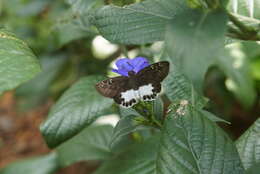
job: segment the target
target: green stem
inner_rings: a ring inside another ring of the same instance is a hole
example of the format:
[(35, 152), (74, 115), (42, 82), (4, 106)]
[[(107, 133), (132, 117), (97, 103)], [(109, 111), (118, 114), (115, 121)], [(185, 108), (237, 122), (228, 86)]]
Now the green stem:
[(152, 118), (152, 122), (153, 122), (155, 126), (156, 124), (156, 127), (159, 127), (157, 128), (162, 129), (163, 125), (157, 120), (156, 119), (153, 114), (151, 118)]
[(151, 112), (151, 120), (154, 124), (155, 125), (160, 129), (162, 129), (162, 125), (156, 118), (154, 114), (154, 106), (152, 103)]
[(236, 17), (229, 13), (228, 14), (230, 21), (232, 21), (234, 24), (235, 25), (244, 33), (246, 33), (251, 35), (255, 35), (258, 33), (251, 27), (246, 25), (242, 22), (236, 18)]
[(152, 106), (150, 102), (139, 102), (139, 104), (138, 104), (133, 107), (137, 112), (145, 117), (146, 121), (143, 121), (144, 124), (147, 125), (153, 126), (160, 129), (162, 128), (162, 125), (156, 118), (153, 111), (153, 104)]
[(240, 30), (233, 28), (235, 27), (230, 26), (228, 29), (228, 32), (231, 33), (235, 34), (239, 36), (243, 34), (243, 33), (240, 32), (242, 31), (238, 31)]
[(229, 18), (233, 25), (229, 24), (228, 27), (228, 31), (227, 36), (238, 39), (245, 40), (259, 41), (260, 40), (260, 36), (258, 31), (259, 29), (252, 26), (247, 25), (242, 22), (234, 15), (230, 13), (228, 13)]

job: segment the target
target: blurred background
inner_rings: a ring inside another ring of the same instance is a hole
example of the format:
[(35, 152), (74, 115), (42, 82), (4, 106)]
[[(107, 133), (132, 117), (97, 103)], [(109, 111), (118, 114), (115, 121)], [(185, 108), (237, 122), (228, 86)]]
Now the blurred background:
[[(142, 56), (152, 59), (160, 54), (161, 42), (139, 46), (135, 45), (125, 46), (112, 44), (99, 35), (97, 30), (89, 25), (88, 21), (84, 17), (84, 8), (89, 8), (75, 3), (71, 0), (64, 1), (60, 0), (0, 0), (0, 27), (3, 27), (13, 32), (27, 43), (39, 59), (42, 67), (42, 72), (38, 74), (35, 78), (13, 91), (6, 92), (0, 99), (0, 169), (15, 161), (29, 157), (45, 154), (50, 151), (47, 147), (39, 131), (39, 126), (46, 117), (50, 108), (61, 95), (68, 88), (81, 77), (93, 74), (104, 74), (108, 76), (113, 75), (110, 70), (114, 60), (125, 55), (127, 49), (129, 57)], [(259, 98), (260, 88), (260, 44), (251, 42), (241, 42), (227, 45), (227, 48), (230, 52), (233, 64), (228, 70), (224, 68), (211, 67), (207, 73), (204, 85), (204, 95), (210, 99), (207, 109), (231, 123), (230, 125), (222, 124), (219, 126), (223, 127), (234, 140), (240, 136), (260, 115), (260, 102)], [(94, 170), (95, 166), (81, 162), (61, 170), (57, 173), (62, 174), (78, 173), (78, 174), (90, 172)], [(125, 1), (119, 0), (101, 1), (97, 6), (110, 3), (118, 5), (122, 5), (135, 2), (130, 0)], [(224, 75), (224, 71), (228, 71), (229, 76)]]

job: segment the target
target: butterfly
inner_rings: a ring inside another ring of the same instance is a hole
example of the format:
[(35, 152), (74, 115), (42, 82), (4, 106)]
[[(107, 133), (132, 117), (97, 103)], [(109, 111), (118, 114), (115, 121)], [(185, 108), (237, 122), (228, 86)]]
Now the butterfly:
[(120, 76), (107, 79), (100, 82), (96, 84), (96, 90), (102, 95), (106, 97), (113, 98), (115, 102), (124, 107), (131, 107), (137, 103), (141, 100), (145, 101), (149, 101), (154, 100), (161, 90), (161, 82), (165, 79), (169, 72), (169, 62), (165, 61), (161, 61), (150, 65), (144, 68), (136, 73), (133, 71), (129, 71), (127, 76)]

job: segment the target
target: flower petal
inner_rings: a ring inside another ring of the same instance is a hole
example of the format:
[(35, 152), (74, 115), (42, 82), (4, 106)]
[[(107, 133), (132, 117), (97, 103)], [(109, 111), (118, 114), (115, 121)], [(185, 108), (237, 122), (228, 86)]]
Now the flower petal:
[(144, 68), (150, 65), (147, 59), (142, 57), (137, 57), (133, 59), (126, 58), (122, 58), (117, 60), (116, 63), (115, 63), (118, 69), (112, 69), (112, 72), (114, 72), (124, 76), (128, 76), (128, 72), (130, 71), (134, 71), (136, 73), (143, 69)]
[(135, 66), (140, 66), (142, 64), (146, 62), (149, 63), (147, 59), (142, 57), (137, 57), (133, 59), (130, 59), (130, 62), (132, 66), (137, 67)]
[(135, 72), (137, 73), (146, 67), (149, 66), (149, 63), (145, 62), (139, 66), (136, 66), (134, 69)]
[(127, 72), (133, 70), (133, 68), (135, 67), (131, 66), (130, 61), (130, 59), (126, 58), (121, 58), (123, 59), (119, 59), (116, 61), (116, 65), (119, 70), (123, 69), (127, 71)]
[(150, 65), (149, 64), (149, 63), (147, 59), (142, 57), (137, 57), (131, 60), (131, 64), (134, 66), (134, 70), (136, 73), (143, 69), (144, 68)]
[(114, 72), (123, 76), (128, 76), (128, 71), (121, 70), (113, 69), (112, 68), (112, 72)]

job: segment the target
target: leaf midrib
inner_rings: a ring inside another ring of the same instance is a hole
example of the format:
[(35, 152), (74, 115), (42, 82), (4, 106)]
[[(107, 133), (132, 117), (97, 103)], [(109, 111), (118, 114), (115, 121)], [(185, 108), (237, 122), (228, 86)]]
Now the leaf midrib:
[[(186, 129), (187, 128), (183, 125), (183, 121), (182, 124), (179, 124), (180, 128), (181, 126), (181, 131), (183, 131), (186, 136), (185, 137), (187, 141), (188, 145), (194, 160), (195, 160), (197, 168), (198, 168), (199, 173), (201, 173), (200, 164), (199, 166), (198, 160), (192, 147), (190, 143), (190, 135)], [(193, 116), (192, 119), (193, 121)]]

